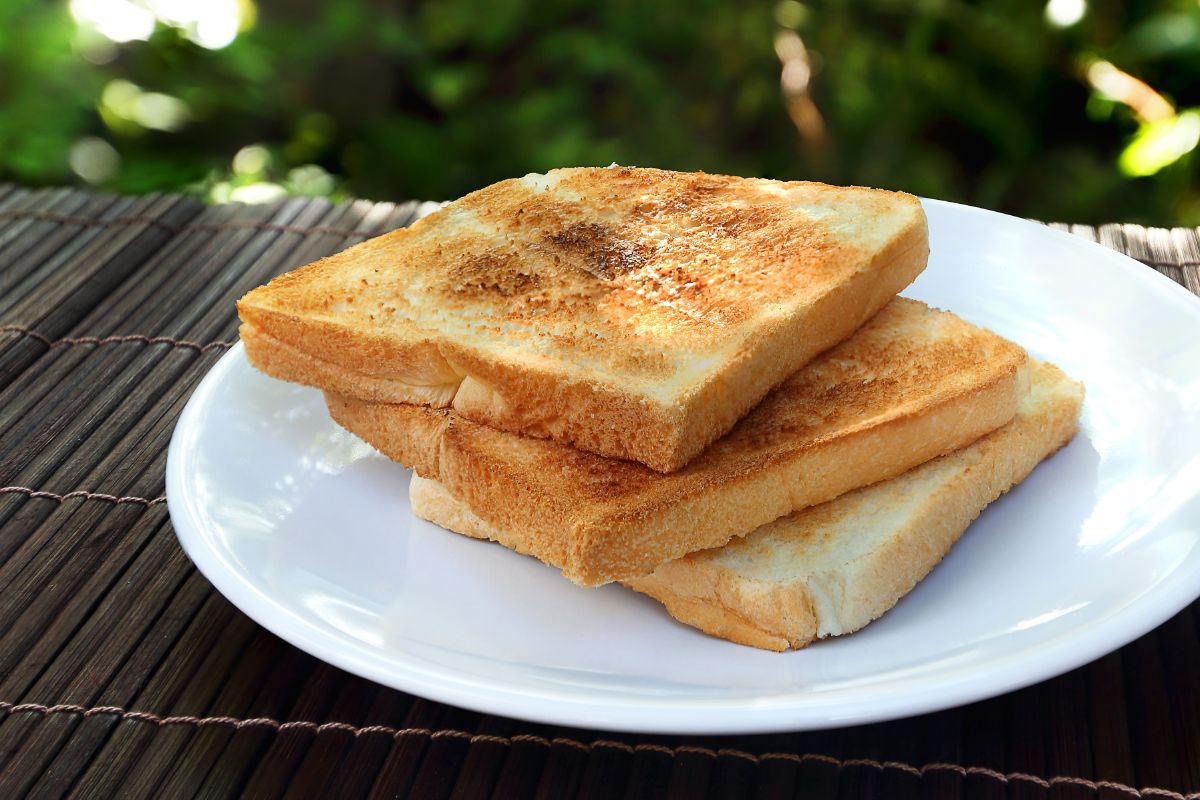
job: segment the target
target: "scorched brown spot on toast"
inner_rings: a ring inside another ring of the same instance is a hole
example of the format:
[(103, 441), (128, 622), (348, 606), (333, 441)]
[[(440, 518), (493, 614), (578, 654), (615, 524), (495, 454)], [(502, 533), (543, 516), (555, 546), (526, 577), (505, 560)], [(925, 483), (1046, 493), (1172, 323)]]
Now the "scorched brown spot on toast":
[(503, 181), (451, 203), (408, 228), (380, 236), (270, 282), (239, 302), (247, 356), (267, 374), (368, 400), (452, 406), (464, 417), (495, 428), (549, 438), (604, 456), (634, 459), (660, 471), (675, 471), (736, 422), (771, 389), (822, 351), (840, 342), (921, 272), (928, 254), (925, 218), (915, 197), (875, 190), (631, 168), (577, 168)]

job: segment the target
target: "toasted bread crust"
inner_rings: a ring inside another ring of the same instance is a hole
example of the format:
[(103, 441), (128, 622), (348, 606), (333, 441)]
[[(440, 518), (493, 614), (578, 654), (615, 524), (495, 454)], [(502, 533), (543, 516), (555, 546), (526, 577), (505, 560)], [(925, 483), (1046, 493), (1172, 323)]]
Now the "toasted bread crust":
[(717, 547), (798, 508), (823, 502), (851, 489), (891, 477), (927, 460), (959, 448), (1009, 421), (1028, 385), (1024, 351), (1003, 339), (915, 301), (897, 299), (848, 340), (784, 383), (727, 435), (678, 473), (662, 475), (635, 463), (604, 458), (551, 442), (514, 436), (440, 412), (406, 404), (382, 405), (326, 394), (333, 419), (392, 458), (439, 482), (490, 524), (525, 538), (512, 546), (556, 566), (577, 583), (589, 586), (646, 574), (657, 565), (702, 548)]
[(929, 255), (925, 218), (915, 197), (883, 191), (630, 169), (580, 169), (504, 182), (474, 193), (406, 229), (387, 234), (285, 275), (247, 294), (238, 304), (249, 360), (267, 374), (369, 401), (453, 406), (463, 417), (503, 430), (554, 439), (600, 455), (637, 460), (659, 471), (676, 471), (729, 428), (772, 388), (824, 349), (841, 341), (921, 272)]
[[(1075, 437), (1083, 396), (1082, 387), (1051, 364), (1038, 364), (1033, 371), (1034, 396), (1013, 421), (958, 452), (917, 467), (895, 480), (851, 492), (821, 506), (803, 510), (766, 526), (720, 550), (698, 552), (659, 566), (651, 574), (626, 581), (627, 585), (662, 602), (672, 616), (707, 633), (743, 644), (776, 651), (803, 647), (818, 638), (855, 632), (890, 609), (936, 566), (988, 504), (1026, 478), (1032, 469)], [(788, 581), (767, 581), (729, 566), (740, 558), (748, 563), (780, 553), (776, 541), (839, 535), (868, 524), (859, 510), (903, 481), (915, 487), (927, 484), (919, 505), (882, 542), (856, 560), (827, 565), (828, 572), (802, 575)], [(938, 471), (950, 473), (937, 480), (929, 476)]]

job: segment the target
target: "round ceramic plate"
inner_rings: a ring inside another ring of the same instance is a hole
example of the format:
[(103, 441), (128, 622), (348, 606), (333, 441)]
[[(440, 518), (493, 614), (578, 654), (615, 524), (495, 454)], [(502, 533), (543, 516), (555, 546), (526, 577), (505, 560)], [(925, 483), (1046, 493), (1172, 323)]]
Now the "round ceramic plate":
[(169, 510), (183, 548), (220, 592), (266, 628), (323, 660), (391, 687), (475, 710), (572, 726), (647, 732), (732, 733), (830, 727), (928, 712), (1002, 693), (1058, 674), (1105, 654), (1161, 623), (1200, 594), (1200, 301), (1148, 268), (1100, 246), (1011, 217), (941, 202), (927, 202), (933, 253), (927, 270), (906, 293), (1005, 335), (1087, 383), (1081, 435), (982, 515), (939, 567), (888, 614), (858, 633), (780, 655), (716, 640), (673, 621), (657, 603), (616, 585), (584, 591), (532, 559), (442, 530), (411, 515), (407, 497), (409, 474), (333, 424), (317, 391), (268, 379), (249, 367), (240, 344), (223, 357), (192, 396), (171, 441), (167, 473)]

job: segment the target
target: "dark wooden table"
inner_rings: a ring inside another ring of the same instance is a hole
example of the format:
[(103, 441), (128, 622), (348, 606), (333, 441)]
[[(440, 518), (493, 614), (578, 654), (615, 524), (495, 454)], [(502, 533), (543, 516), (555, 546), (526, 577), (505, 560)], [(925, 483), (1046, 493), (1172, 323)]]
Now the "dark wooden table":
[[(176, 543), (162, 495), (167, 441), (190, 391), (237, 336), (233, 300), (271, 276), (415, 219), (420, 206), (295, 199), (272, 205), (207, 207), (179, 195), (117, 198), (67, 190), (30, 191), (0, 184), (0, 797), (203, 796), (640, 797), (1200, 797), (1200, 604), (1195, 604), (1140, 640), (1069, 674), (1002, 697), (926, 716), (826, 732), (716, 737), (640, 736), (539, 725), (457, 709), (387, 689), (326, 665), (275, 638), (232, 607), (198, 574)], [(1069, 229), (1128, 253), (1200, 294), (1200, 237), (1196, 230), (1112, 225)]]

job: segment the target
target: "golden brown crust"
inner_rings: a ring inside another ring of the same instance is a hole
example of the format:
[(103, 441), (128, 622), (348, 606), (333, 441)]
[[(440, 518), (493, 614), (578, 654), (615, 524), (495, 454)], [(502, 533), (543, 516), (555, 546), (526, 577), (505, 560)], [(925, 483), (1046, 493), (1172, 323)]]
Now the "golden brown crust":
[(436, 408), (449, 407), (460, 381), (456, 374), (439, 383), (436, 374), (431, 374), (427, 383), (405, 383), (390, 379), (365, 375), (338, 364), (317, 359), (305, 352), (289, 345), (248, 323), (240, 325), (239, 333), (248, 359), (260, 371), (279, 379), (306, 385), (323, 384), (328, 391), (358, 397), (380, 403), (411, 403)]
[[(432, 411), (414, 406), (373, 404), (350, 398), (330, 398), (334, 419), (391, 457), (416, 466), (420, 474), (439, 481), (489, 523), (527, 538), (523, 549), (560, 568), (570, 579), (587, 586), (646, 574), (657, 565), (701, 548), (714, 547), (798, 508), (823, 502), (853, 488), (894, 476), (926, 460), (957, 449), (1010, 420), (1026, 388), (1025, 351), (995, 335), (913, 301), (897, 299), (848, 340), (781, 385), (728, 434), (679, 472), (662, 475), (636, 463), (603, 458), (552, 442), (514, 436), (452, 416), (453, 423), (434, 429), (421, 420)], [(414, 442), (424, 435), (436, 436), (437, 464), (422, 464), (421, 455), (435, 445)]]
[(440, 456), (443, 438), (456, 421), (452, 413), (408, 404), (389, 405), (365, 403), (327, 391), (325, 398), (330, 414), (334, 421), (350, 430), (358, 429), (370, 433), (373, 446), (389, 458), (413, 470), (420, 475), (431, 478), (440, 474)]
[(638, 460), (660, 471), (674, 471), (731, 427), (760, 397), (822, 350), (842, 340), (922, 271), (929, 251), (924, 215), (912, 196), (873, 190), (622, 168), (566, 170), (504, 182), (474, 193), (406, 229), (381, 236), (284, 276), (248, 294), (237, 304), (252, 363), (269, 374), (370, 401), (449, 404), (465, 417), (504, 430), (553, 439), (602, 455)]

